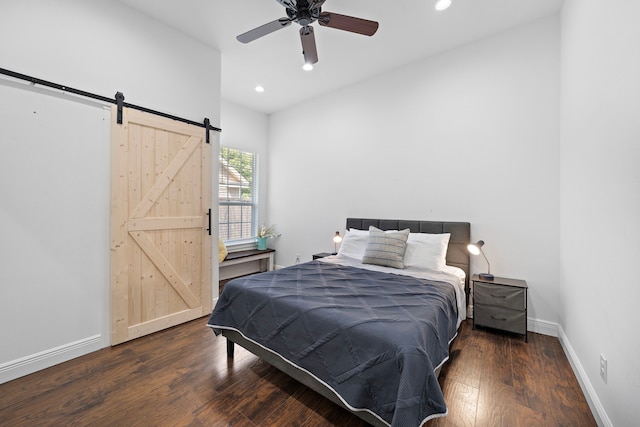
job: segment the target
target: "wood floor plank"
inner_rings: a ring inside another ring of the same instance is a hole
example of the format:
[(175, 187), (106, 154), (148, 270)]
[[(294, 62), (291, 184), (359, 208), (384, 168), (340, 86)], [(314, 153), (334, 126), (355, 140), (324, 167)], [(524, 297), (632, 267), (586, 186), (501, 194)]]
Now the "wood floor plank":
[(282, 406), (272, 413), (262, 425), (276, 427), (286, 425), (302, 427), (313, 426), (320, 422), (320, 425), (327, 422), (324, 418), (319, 418), (315, 409), (319, 407), (321, 402), (326, 400), (310, 389), (301, 389), (287, 400)]
[(554, 384), (556, 376), (548, 378), (542, 374), (545, 369), (540, 353), (537, 348), (540, 343), (535, 334), (530, 334), (529, 343), (517, 342), (512, 343), (513, 372), (514, 378), (514, 390), (517, 402), (537, 412), (543, 413), (549, 410), (551, 406), (551, 399), (549, 393), (549, 389), (550, 385), (548, 381), (539, 381), (542, 377)]
[(482, 348), (483, 359), (482, 380), (495, 380), (507, 385), (512, 386), (513, 382), (512, 357), (511, 352), (511, 340), (497, 334), (486, 334), (486, 339)]
[[(225, 426), (248, 427), (284, 426), (319, 427), (323, 426), (364, 427), (366, 423), (237, 346), (234, 359), (226, 359), (226, 339), (214, 336), (203, 318), (111, 348), (104, 349), (16, 380), (0, 385), (0, 425), (17, 426), (102, 425), (153, 426)], [(481, 329), (473, 330), (469, 322), (464, 322), (451, 348), (450, 360), (443, 366), (439, 380), (450, 412), (447, 417), (430, 420), (425, 427), (460, 426), (596, 426), (595, 421), (557, 338), (530, 333), (528, 344), (516, 336), (505, 335)]]
[(461, 326), (461, 332), (458, 337), (452, 344), (449, 361), (443, 367), (440, 375), (445, 378), (455, 380), (463, 383), (475, 388), (479, 387), (480, 380), (482, 373), (482, 365), (483, 355), (480, 344), (469, 336), (466, 323)]
[(516, 411), (517, 427), (539, 427), (543, 426), (548, 427), (553, 427), (557, 425), (553, 416), (549, 414), (535, 411), (525, 406), (516, 403)]
[(478, 388), (470, 386), (464, 383), (454, 380), (447, 380), (442, 386), (444, 397), (448, 407), (448, 416), (433, 419), (426, 424), (427, 427), (473, 427), (475, 424), (478, 401)]
[(475, 426), (498, 427), (508, 427), (516, 425), (516, 402), (513, 387), (506, 385), (501, 382), (491, 379), (482, 382), (479, 390), (478, 407), (476, 414)]

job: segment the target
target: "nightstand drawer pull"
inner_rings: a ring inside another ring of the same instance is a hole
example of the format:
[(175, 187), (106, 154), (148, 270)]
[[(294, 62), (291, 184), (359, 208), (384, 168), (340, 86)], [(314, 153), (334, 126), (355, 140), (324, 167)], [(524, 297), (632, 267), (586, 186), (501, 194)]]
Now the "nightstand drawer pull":
[(497, 306), (524, 311), (526, 307), (526, 294), (524, 288), (515, 287), (484, 283), (480, 282), (474, 282), (474, 303)]
[(479, 304), (475, 304), (473, 313), (474, 321), (474, 325), (486, 326), (517, 333), (526, 334), (526, 312), (512, 309), (489, 305)]

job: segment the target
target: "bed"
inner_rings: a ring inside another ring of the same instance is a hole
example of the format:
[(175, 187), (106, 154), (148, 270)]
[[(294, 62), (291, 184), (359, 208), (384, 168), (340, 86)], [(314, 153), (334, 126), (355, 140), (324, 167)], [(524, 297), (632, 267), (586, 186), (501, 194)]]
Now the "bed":
[[(347, 234), (337, 255), (233, 280), (227, 283), (207, 324), (217, 334), (227, 337), (228, 356), (233, 358), (233, 348), (236, 343), (374, 426), (420, 426), (431, 418), (447, 415), (447, 410), (437, 378), (440, 367), (448, 360), (448, 349), (466, 315), (466, 298), (468, 294), (469, 258), (466, 247), (470, 239), (470, 224), (461, 222), (412, 221), (347, 218)], [(406, 245), (388, 258), (379, 251), (394, 253), (396, 242), (404, 238)], [(384, 245), (373, 246), (372, 242), (379, 238)]]

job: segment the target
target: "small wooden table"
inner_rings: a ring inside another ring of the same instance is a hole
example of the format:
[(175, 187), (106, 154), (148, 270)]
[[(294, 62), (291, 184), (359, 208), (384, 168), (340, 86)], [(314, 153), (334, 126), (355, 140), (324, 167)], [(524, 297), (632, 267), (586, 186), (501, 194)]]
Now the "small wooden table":
[[(269, 249), (261, 250), (255, 249), (247, 250), (228, 253), (224, 260), (219, 265), (219, 280), (225, 280), (251, 273), (256, 272), (272, 271), (274, 268), (274, 261), (275, 249)], [(253, 262), (254, 261), (258, 261), (256, 267), (252, 269), (242, 269), (243, 272), (239, 274), (240, 268), (236, 268), (232, 267)]]
[(328, 256), (333, 255), (333, 254), (325, 252), (320, 252), (322, 253), (317, 253), (312, 255), (312, 259), (315, 260), (321, 258), (327, 257)]

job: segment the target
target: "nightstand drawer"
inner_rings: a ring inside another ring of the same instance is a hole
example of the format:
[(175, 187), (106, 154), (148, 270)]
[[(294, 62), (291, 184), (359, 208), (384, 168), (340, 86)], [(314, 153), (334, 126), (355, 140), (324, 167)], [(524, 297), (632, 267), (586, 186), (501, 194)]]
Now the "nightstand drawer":
[(474, 282), (474, 287), (473, 291), (475, 304), (489, 305), (517, 310), (525, 310), (526, 305), (525, 296), (525, 289), (514, 287), (497, 285), (479, 282)]
[(524, 311), (512, 310), (507, 308), (491, 306), (487, 306), (480, 304), (474, 304), (474, 324), (522, 334), (526, 334), (526, 314)]

